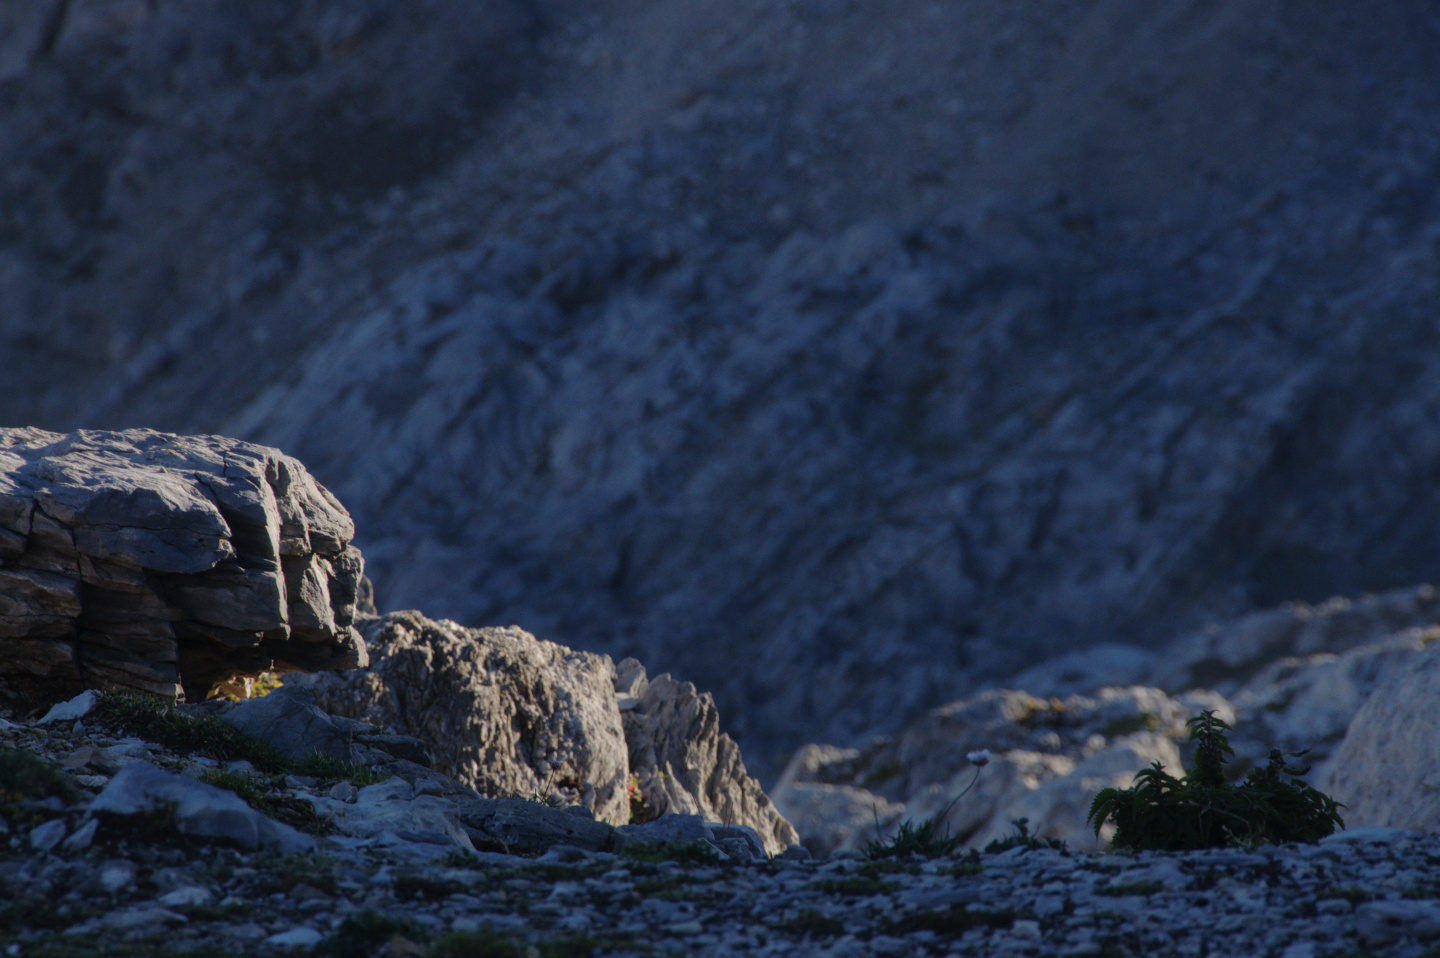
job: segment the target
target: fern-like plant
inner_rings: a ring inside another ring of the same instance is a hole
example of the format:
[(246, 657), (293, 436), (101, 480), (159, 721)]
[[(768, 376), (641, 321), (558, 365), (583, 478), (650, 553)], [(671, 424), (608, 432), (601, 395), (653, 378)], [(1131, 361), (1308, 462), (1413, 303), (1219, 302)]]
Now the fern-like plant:
[(1112, 846), (1171, 851), (1290, 842), (1313, 842), (1344, 826), (1338, 802), (1298, 779), (1309, 769), (1288, 766), (1280, 749), (1271, 750), (1267, 766), (1252, 770), (1240, 786), (1231, 786), (1225, 776), (1226, 758), (1234, 754), (1226, 735), (1232, 728), (1208, 710), (1187, 722), (1195, 748), (1193, 765), (1184, 781), (1167, 774), (1159, 762), (1135, 775), (1136, 784), (1127, 789), (1105, 788), (1093, 800), (1087, 820), (1093, 823), (1097, 836), (1104, 823), (1113, 822), (1116, 828)]

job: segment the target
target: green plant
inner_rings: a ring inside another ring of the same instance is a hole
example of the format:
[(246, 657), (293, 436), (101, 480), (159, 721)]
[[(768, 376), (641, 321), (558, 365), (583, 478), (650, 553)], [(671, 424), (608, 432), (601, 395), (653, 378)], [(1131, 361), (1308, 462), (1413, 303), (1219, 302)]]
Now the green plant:
[(844, 924), (837, 919), (826, 916), (812, 909), (801, 911), (792, 918), (776, 923), (770, 927), (794, 936), (810, 938), (834, 938), (845, 934)]
[(627, 781), (627, 795), (629, 803), (629, 815), (628, 824), (645, 824), (654, 820), (657, 816), (645, 797), (640, 779), (637, 774), (632, 774)]
[(107, 689), (99, 694), (93, 713), (97, 723), (115, 727), (179, 752), (201, 753), (221, 761), (248, 760), (259, 770), (268, 774), (282, 774), (291, 770), (289, 764), (279, 752), (255, 738), (242, 732), (217, 716), (192, 717), (183, 713), (172, 702), (139, 692)]
[(234, 792), (251, 807), (267, 815), (274, 815), (274, 810), (254, 778), (248, 775), (227, 771), (223, 769), (209, 769), (199, 775), (199, 781)]
[(635, 862), (653, 864), (665, 861), (671, 861), (687, 864), (718, 864), (720, 860), (717, 850), (706, 841), (691, 841), (659, 844), (633, 843), (625, 846), (620, 853), (623, 857)]
[(1105, 885), (1094, 889), (1095, 894), (1113, 897), (1140, 896), (1147, 896), (1164, 890), (1163, 883), (1152, 881), (1143, 881), (1139, 882)]
[(339, 781), (347, 781), (358, 788), (380, 783), (390, 777), (337, 757), (313, 752), (292, 765), (293, 774), (315, 778), (326, 784), (332, 784)]
[(886, 935), (903, 936), (922, 931), (930, 931), (948, 938), (956, 937), (973, 928), (1008, 928), (1012, 926), (1017, 915), (1011, 908), (993, 911), (968, 909), (966, 905), (958, 904), (942, 911), (918, 911), (889, 922), (885, 928)]
[(419, 953), (414, 944), (427, 940), (429, 936), (424, 926), (410, 917), (385, 915), (373, 910), (368, 910), (346, 917), (335, 933), (315, 947), (311, 954), (317, 958), (363, 958), (378, 953), (394, 955)]
[[(895, 836), (888, 843), (873, 839), (864, 846), (863, 855), (870, 860), (882, 858), (915, 855), (928, 858), (942, 857), (953, 853), (964, 839), (951, 836), (945, 821), (955, 804), (974, 787), (978, 780), (981, 768), (991, 761), (991, 754), (986, 748), (969, 752), (966, 759), (977, 768), (971, 782), (941, 810), (918, 824), (908, 820), (900, 825)], [(878, 810), (876, 815), (876, 830), (879, 831)]]
[(886, 894), (898, 890), (899, 885), (874, 877), (857, 875), (834, 879), (827, 879), (812, 883), (809, 888), (828, 894), (855, 897), (866, 897)]
[(929, 858), (940, 857), (951, 854), (961, 843), (962, 839), (949, 835), (948, 830), (943, 824), (944, 815), (950, 811), (948, 807), (941, 812), (917, 824), (909, 821), (902, 823), (891, 840), (887, 842), (873, 840), (867, 843), (863, 850), (865, 857), (871, 860), (889, 857), (902, 857), (913, 855)]
[(394, 890), (396, 897), (402, 900), (418, 899), (435, 901), (442, 900), (451, 895), (467, 891), (470, 887), (461, 882), (426, 874), (422, 872), (403, 872), (394, 880)]
[(1104, 823), (1115, 823), (1114, 847), (1173, 851), (1298, 841), (1313, 842), (1345, 826), (1337, 810), (1344, 806), (1298, 779), (1309, 770), (1287, 766), (1282, 752), (1272, 749), (1267, 766), (1251, 770), (1242, 785), (1232, 786), (1226, 776), (1226, 758), (1234, 754), (1226, 735), (1231, 727), (1208, 710), (1187, 722), (1195, 749), (1192, 767), (1184, 781), (1167, 774), (1159, 762), (1136, 774), (1136, 784), (1127, 789), (1107, 788), (1100, 791), (1092, 803), (1087, 820), (1093, 823), (1097, 836)]
[(272, 775), (293, 774), (329, 781), (347, 780), (358, 787), (374, 784), (387, 778), (361, 766), (336, 758), (313, 753), (297, 762), (292, 762), (271, 746), (241, 731), (217, 716), (189, 716), (168, 700), (142, 693), (123, 690), (107, 690), (100, 693), (93, 713), (97, 723), (125, 731), (179, 752), (204, 754), (219, 761), (247, 760), (261, 772)]
[(1066, 842), (1057, 838), (1040, 838), (1029, 833), (1028, 817), (1022, 817), (1011, 822), (1014, 832), (988, 843), (984, 850), (988, 853), (1000, 853), (1019, 846), (1032, 850), (1048, 848), (1063, 851), (1067, 849)]
[(68, 776), (56, 766), (23, 749), (0, 749), (0, 782), (4, 783), (0, 788), (0, 806), (13, 805), (25, 801), (56, 797), (69, 801), (77, 798), (78, 792)]
[(440, 938), (427, 954), (427, 958), (588, 958), (596, 952), (598, 943), (587, 937), (571, 937), (543, 940), (530, 945), (520, 943), (487, 930), (473, 932), (455, 932)]

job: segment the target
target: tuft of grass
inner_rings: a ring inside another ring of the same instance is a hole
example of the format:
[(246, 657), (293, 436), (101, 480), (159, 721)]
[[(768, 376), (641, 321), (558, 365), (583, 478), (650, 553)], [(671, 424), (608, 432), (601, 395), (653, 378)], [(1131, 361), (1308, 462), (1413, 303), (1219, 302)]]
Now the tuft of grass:
[(626, 783), (629, 812), (628, 824), (636, 825), (645, 824), (656, 819), (657, 815), (648, 802), (644, 794), (639, 774), (631, 774)]
[(1147, 896), (1164, 890), (1164, 883), (1153, 881), (1143, 881), (1139, 882), (1105, 885), (1094, 889), (1095, 894), (1114, 897), (1135, 896)]
[(97, 722), (142, 738), (178, 752), (203, 754), (220, 761), (247, 760), (266, 775), (291, 774), (310, 777), (329, 783), (346, 779), (358, 787), (375, 784), (388, 778), (361, 766), (333, 757), (314, 753), (297, 762), (290, 761), (274, 748), (229, 724), (217, 716), (189, 716), (167, 700), (129, 690), (107, 690), (100, 693), (93, 713)]
[(429, 935), (424, 925), (408, 917), (387, 915), (370, 909), (347, 917), (330, 937), (318, 944), (311, 953), (316, 958), (365, 958), (380, 953), (395, 955), (419, 953), (419, 944), (428, 940)]
[(883, 785), (899, 776), (904, 770), (904, 766), (898, 762), (890, 762), (867, 773), (861, 781), (861, 787), (871, 790)]
[(1163, 723), (1160, 718), (1151, 713), (1142, 711), (1133, 715), (1123, 716), (1110, 721), (1100, 730), (1100, 734), (1107, 738), (1117, 738), (1143, 731), (1157, 731), (1162, 727)]
[(1011, 928), (1017, 914), (1011, 909), (991, 910), (967, 910), (965, 906), (958, 904), (942, 911), (920, 911), (911, 913), (888, 923), (885, 928), (886, 935), (903, 936), (922, 931), (931, 931), (943, 937), (956, 937), (973, 928)]
[(645, 864), (655, 864), (665, 861), (672, 861), (684, 864), (712, 865), (721, 863), (716, 849), (708, 843), (702, 841), (649, 844), (636, 843), (628, 844), (621, 850), (621, 856), (635, 862)]
[(314, 752), (299, 761), (291, 765), (291, 774), (315, 778), (322, 784), (333, 784), (340, 781), (346, 781), (357, 787), (363, 787), (387, 780), (389, 776), (379, 774), (363, 766), (335, 757)]
[(1345, 825), (1338, 812), (1342, 805), (1299, 779), (1308, 769), (1288, 766), (1280, 749), (1272, 750), (1266, 768), (1251, 770), (1239, 787), (1231, 785), (1225, 769), (1227, 757), (1234, 754), (1226, 735), (1231, 728), (1209, 709), (1189, 721), (1190, 739), (1196, 745), (1193, 764), (1184, 781), (1167, 774), (1159, 762), (1135, 775), (1136, 784), (1128, 789), (1102, 788), (1093, 801), (1086, 821), (1093, 822), (1096, 835), (1107, 821), (1116, 824), (1113, 846), (1153, 850), (1178, 851), (1239, 845), (1245, 847), (1266, 843), (1314, 842)]
[(466, 892), (470, 887), (459, 881), (437, 877), (419, 872), (405, 872), (395, 877), (394, 886), (394, 894), (402, 900), (417, 899), (431, 901), (439, 901), (451, 895)]
[(79, 793), (70, 778), (58, 767), (23, 749), (0, 749), (0, 801), (0, 807), (15, 805), (25, 801), (36, 801), (51, 797), (58, 797), (68, 802), (78, 799)]
[(839, 879), (828, 879), (813, 883), (809, 887), (814, 890), (829, 894), (851, 897), (867, 897), (890, 893), (899, 889), (900, 885), (874, 877), (856, 875)]
[(984, 850), (988, 853), (998, 853), (1022, 846), (1030, 850), (1035, 850), (1048, 848), (1063, 851), (1067, 850), (1067, 845), (1063, 840), (1055, 838), (1040, 838), (1029, 834), (1028, 817), (1022, 817), (1011, 822), (1015, 830), (1010, 834), (987, 844)]
[(455, 932), (438, 939), (427, 954), (427, 958), (589, 958), (596, 953), (599, 944), (589, 937), (572, 937), (542, 940), (531, 944), (523, 944), (502, 935), (486, 930), (474, 932)]
[(251, 881), (250, 893), (256, 896), (287, 892), (297, 884), (307, 884), (331, 896), (336, 895), (338, 890), (337, 867), (335, 860), (326, 855), (295, 854), (283, 856), (255, 856), (252, 861), (257, 873)]
[(896, 860), (871, 860), (863, 863), (859, 866), (856, 873), (866, 877), (878, 877), (884, 875), (900, 873), (915, 875), (920, 873), (921, 869), (916, 863)]
[(247, 760), (267, 774), (281, 774), (290, 771), (289, 764), (278, 751), (215, 716), (190, 717), (182, 712), (171, 702), (143, 693), (124, 690), (107, 690), (100, 693), (93, 714), (98, 723), (114, 727), (178, 752), (205, 754), (219, 761)]
[(776, 930), (798, 937), (822, 939), (839, 937), (845, 934), (845, 927), (842, 922), (812, 909), (802, 911), (792, 918), (770, 925)]
[(267, 799), (265, 793), (251, 776), (219, 769), (208, 769), (199, 776), (199, 781), (228, 790), (236, 794), (251, 807), (265, 814), (274, 816), (274, 809)]

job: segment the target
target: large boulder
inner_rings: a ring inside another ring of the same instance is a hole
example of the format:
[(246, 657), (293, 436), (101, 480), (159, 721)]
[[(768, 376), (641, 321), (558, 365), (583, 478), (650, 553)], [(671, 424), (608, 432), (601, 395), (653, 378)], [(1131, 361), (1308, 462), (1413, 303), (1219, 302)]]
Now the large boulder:
[(286, 685), (305, 685), (314, 695), (314, 703), (331, 715), (366, 721), (422, 740), (436, 769), (488, 797), (523, 797), (582, 804), (600, 822), (623, 826), (632, 820), (632, 795), (653, 817), (670, 813), (702, 816), (706, 821), (755, 829), (769, 854), (779, 854), (798, 837), (745, 768), (737, 744), (721, 730), (713, 698), (665, 675), (649, 680), (642, 665), (630, 658), (615, 667), (607, 656), (575, 651), (537, 638), (517, 628), (469, 628), (406, 611), (361, 618), (358, 626), (367, 641), (371, 666), (359, 671), (291, 677)]
[(146, 430), (60, 434), (24, 427), (0, 430), (0, 689), (19, 694), (33, 705), (57, 701), (86, 686), (120, 686), (199, 701), (230, 679), (267, 670), (351, 669), (366, 662), (365, 646), (352, 626), (364, 561), (351, 543), (355, 528), (344, 507), (297, 462), (274, 449), (218, 437), (177, 436)]
[(362, 619), (359, 625), (369, 646), (370, 669), (350, 673), (317, 675), (302, 680), (315, 692), (317, 704), (330, 714), (371, 722), (421, 739), (430, 750), (436, 769), (487, 796), (559, 797), (586, 805), (600, 821), (623, 825), (629, 818), (627, 748), (613, 685), (613, 669), (608, 657), (572, 650), (534, 637), (516, 627), (467, 629), (453, 622), (431, 620), (414, 611)]
[(1395, 669), (1378, 685), (1354, 717), (1320, 787), (1346, 806), (1343, 814), (1348, 827), (1375, 825), (1432, 832), (1440, 830), (1440, 677), (1440, 647), (1432, 646), (1409, 660), (1404, 667)]

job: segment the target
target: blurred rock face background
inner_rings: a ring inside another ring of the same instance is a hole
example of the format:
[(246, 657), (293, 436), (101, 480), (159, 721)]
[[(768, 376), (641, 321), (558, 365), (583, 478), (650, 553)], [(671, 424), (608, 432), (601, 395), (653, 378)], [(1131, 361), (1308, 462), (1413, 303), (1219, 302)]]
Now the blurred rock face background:
[(711, 690), (752, 766), (770, 774), (803, 741), (852, 742), (1063, 651), (1119, 641), (1154, 648), (1209, 621), (1284, 602), (1388, 588), (1440, 578), (1440, 17), (1420, 0), (1364, 6), (1287, 0), (988, 0), (870, 4), (836, 0), (0, 0), (0, 421), (51, 428), (144, 426), (257, 440), (296, 456), (351, 510), (381, 608), (415, 608), (472, 625), (517, 623), (547, 640), (641, 660)]

